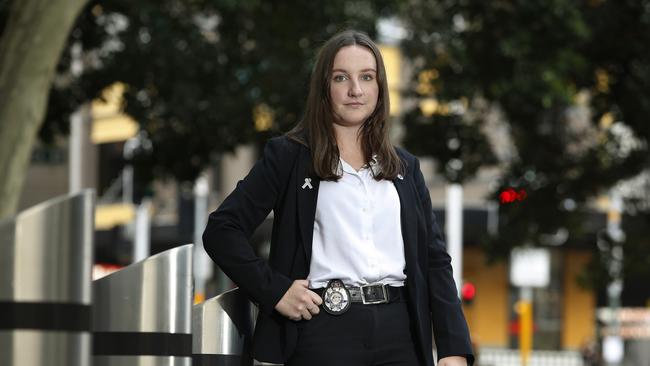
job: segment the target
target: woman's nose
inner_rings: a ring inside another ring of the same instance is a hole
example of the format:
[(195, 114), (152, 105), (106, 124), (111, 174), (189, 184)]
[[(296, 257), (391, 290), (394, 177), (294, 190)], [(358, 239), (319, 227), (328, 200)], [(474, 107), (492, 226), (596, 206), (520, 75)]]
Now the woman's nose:
[(351, 97), (357, 97), (362, 95), (363, 93), (363, 91), (358, 81), (352, 81), (352, 82), (349, 89), (348, 94)]

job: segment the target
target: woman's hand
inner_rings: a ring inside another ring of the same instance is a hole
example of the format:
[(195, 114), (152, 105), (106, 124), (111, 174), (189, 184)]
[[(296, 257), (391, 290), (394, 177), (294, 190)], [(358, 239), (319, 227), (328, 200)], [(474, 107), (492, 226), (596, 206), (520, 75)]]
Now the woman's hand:
[(465, 357), (457, 356), (452, 356), (450, 357), (445, 357), (439, 360), (438, 365), (439, 366), (467, 366), (467, 361)]
[(284, 316), (292, 320), (297, 321), (302, 319), (309, 320), (320, 311), (319, 306), (323, 302), (319, 295), (309, 289), (307, 280), (295, 280), (291, 286), (280, 300), (275, 306), (275, 310)]

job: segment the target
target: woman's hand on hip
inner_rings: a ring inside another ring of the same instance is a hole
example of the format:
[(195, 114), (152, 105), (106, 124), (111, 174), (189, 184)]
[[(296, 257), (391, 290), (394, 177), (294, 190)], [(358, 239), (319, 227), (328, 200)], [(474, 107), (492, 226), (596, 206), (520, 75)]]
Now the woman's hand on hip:
[(467, 366), (467, 361), (465, 357), (459, 356), (451, 356), (449, 357), (445, 357), (439, 360), (438, 365), (439, 366)]
[(297, 321), (302, 319), (309, 320), (320, 311), (319, 306), (323, 302), (319, 295), (309, 289), (307, 280), (295, 280), (291, 286), (280, 300), (275, 306), (275, 310), (284, 316), (292, 320)]

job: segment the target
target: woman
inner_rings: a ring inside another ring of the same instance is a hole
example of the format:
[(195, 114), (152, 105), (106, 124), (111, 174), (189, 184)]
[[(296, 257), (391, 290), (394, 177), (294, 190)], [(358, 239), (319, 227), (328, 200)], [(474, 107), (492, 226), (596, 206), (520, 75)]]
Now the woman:
[[(392, 146), (389, 140), (389, 97), (383, 60), (377, 47), (367, 35), (356, 31), (345, 31), (329, 39), (319, 52), (312, 74), (304, 119), (285, 136), (269, 140), (262, 158), (210, 217), (203, 238), (206, 251), (223, 270), (260, 308), (252, 347), (257, 360), (292, 365), (433, 365), (431, 330), (435, 335), (440, 366), (472, 365), (473, 360), (468, 331), (453, 281), (451, 265), (433, 215), (430, 199), (417, 159), (406, 151)], [(256, 256), (249, 243), (250, 236), (272, 209), (274, 213), (270, 255), (268, 262)]]

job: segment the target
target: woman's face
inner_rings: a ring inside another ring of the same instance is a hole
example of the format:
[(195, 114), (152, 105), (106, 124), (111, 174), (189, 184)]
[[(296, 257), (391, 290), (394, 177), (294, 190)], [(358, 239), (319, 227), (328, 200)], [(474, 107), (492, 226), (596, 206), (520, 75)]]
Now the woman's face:
[(341, 48), (336, 55), (333, 64), (330, 83), (330, 94), (335, 123), (345, 126), (361, 126), (373, 112), (377, 104), (379, 88), (377, 81), (377, 67), (375, 58), (372, 52), (364, 47), (354, 45)]

